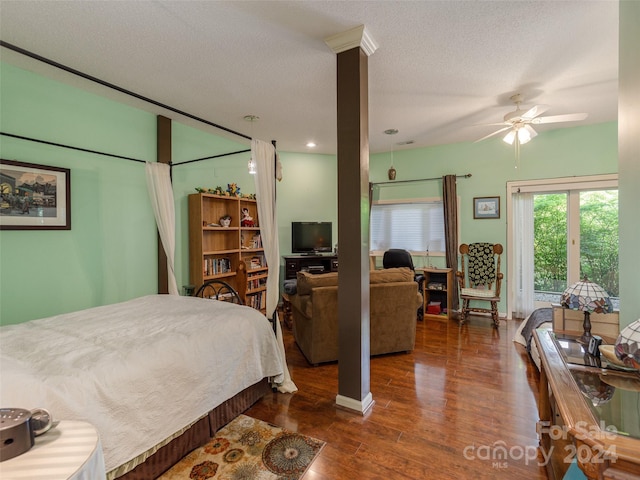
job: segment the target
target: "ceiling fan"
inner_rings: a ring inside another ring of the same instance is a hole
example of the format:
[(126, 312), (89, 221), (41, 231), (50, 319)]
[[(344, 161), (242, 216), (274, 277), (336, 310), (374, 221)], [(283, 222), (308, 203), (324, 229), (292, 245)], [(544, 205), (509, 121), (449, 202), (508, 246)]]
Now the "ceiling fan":
[(523, 101), (524, 97), (520, 94), (515, 94), (509, 98), (516, 104), (516, 110), (506, 114), (503, 122), (497, 123), (485, 124), (503, 127), (478, 140), (475, 143), (479, 142), (503, 132), (508, 131), (502, 140), (511, 145), (516, 141), (516, 146), (525, 144), (538, 134), (531, 125), (576, 121), (583, 120), (589, 115), (586, 113), (578, 113), (558, 115), (543, 117), (539, 116), (550, 108), (548, 105), (536, 105), (526, 111), (521, 109), (520, 105)]

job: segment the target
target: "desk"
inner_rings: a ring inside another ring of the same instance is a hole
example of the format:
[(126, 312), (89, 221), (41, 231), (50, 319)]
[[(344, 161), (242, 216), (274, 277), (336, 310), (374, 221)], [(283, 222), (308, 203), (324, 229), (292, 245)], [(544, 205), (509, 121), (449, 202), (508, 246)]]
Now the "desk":
[[(635, 373), (605, 369), (580, 364), (580, 357), (565, 355), (564, 350), (572, 348), (575, 339), (555, 337), (554, 333), (547, 330), (539, 329), (534, 332), (534, 341), (537, 345), (541, 360), (538, 428), (541, 454), (550, 459), (546, 464), (550, 479), (562, 479), (572, 458), (576, 458), (580, 468), (589, 479), (595, 480), (640, 479), (640, 413), (636, 410), (640, 397), (640, 377)], [(583, 363), (590, 363), (587, 358)]]
[(8, 480), (97, 480), (106, 478), (104, 459), (101, 445), (97, 432), (93, 426), (85, 422), (75, 421), (60, 421), (56, 426), (43, 435), (36, 437), (34, 446), (28, 451), (18, 456), (0, 463), (0, 478)]

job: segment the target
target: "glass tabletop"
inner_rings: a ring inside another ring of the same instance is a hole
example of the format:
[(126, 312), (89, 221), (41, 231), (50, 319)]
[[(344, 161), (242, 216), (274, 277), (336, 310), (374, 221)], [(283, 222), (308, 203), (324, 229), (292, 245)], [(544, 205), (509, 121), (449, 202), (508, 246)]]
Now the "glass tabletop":
[[(577, 385), (597, 419), (600, 419), (600, 428), (624, 435), (640, 439), (640, 375), (636, 370), (619, 367), (609, 363), (605, 357), (596, 357), (589, 355), (575, 337), (564, 336), (559, 334), (552, 336), (557, 347), (562, 354)], [(571, 368), (571, 365), (580, 365), (594, 368), (587, 369), (581, 368)]]

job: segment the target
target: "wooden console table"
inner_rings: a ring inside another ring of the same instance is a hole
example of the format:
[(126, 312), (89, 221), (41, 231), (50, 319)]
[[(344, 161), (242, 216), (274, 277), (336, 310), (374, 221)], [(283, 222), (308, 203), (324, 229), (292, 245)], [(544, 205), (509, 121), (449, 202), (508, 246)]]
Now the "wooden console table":
[(319, 273), (338, 272), (338, 255), (329, 255), (296, 255), (284, 256), (285, 264), (285, 279), (295, 279), (298, 271), (307, 271), (311, 273)]
[(586, 365), (595, 364), (594, 357), (586, 356), (572, 337), (555, 334), (547, 330), (539, 329), (534, 332), (534, 339), (541, 357), (538, 431), (540, 436), (541, 457), (550, 459), (546, 464), (549, 479), (562, 479), (574, 457), (583, 473), (591, 480), (623, 480), (640, 479), (640, 382), (640, 377), (637, 372), (628, 372)]

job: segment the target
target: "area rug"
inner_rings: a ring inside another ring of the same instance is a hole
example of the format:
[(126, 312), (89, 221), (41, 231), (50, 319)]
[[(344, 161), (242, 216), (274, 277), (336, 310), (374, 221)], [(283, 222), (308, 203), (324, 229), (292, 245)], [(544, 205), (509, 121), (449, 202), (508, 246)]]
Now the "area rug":
[(205, 480), (209, 479), (224, 480), (296, 480), (301, 478), (325, 444), (325, 442), (281, 428), (248, 416), (241, 415), (216, 433), (216, 437), (204, 446), (194, 450), (162, 476), (159, 480)]

